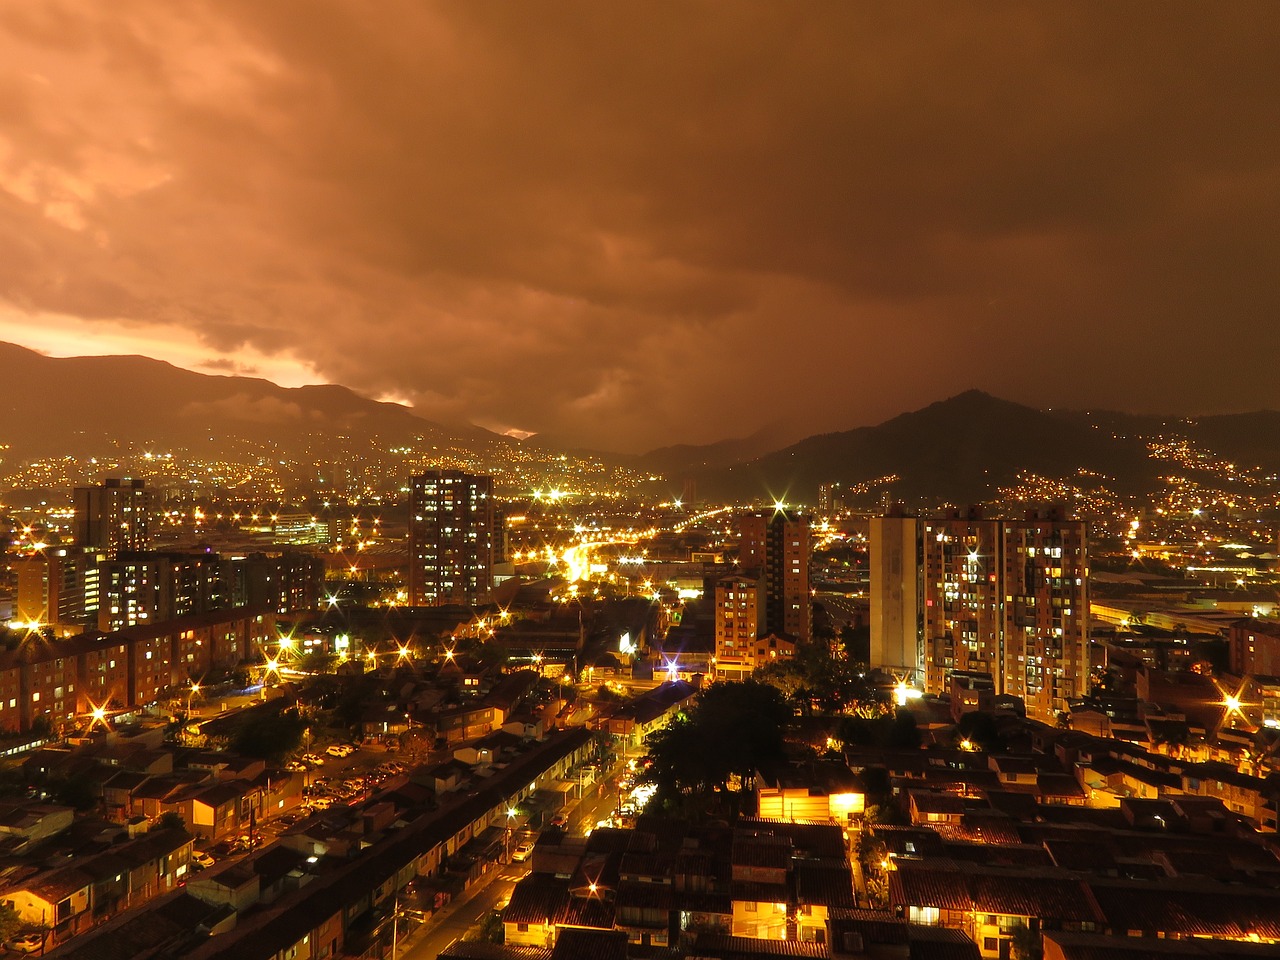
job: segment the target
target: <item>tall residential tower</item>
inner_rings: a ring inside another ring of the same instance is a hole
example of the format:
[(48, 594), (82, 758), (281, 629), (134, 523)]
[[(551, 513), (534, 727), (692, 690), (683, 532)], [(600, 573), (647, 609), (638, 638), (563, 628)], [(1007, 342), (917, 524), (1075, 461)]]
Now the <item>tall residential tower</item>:
[(764, 602), (762, 625), (765, 632), (785, 634), (796, 640), (809, 640), (812, 629), (810, 574), (811, 534), (809, 517), (779, 508), (745, 516), (740, 519), (741, 541), (739, 551), (739, 566), (743, 572), (757, 571), (763, 580)]
[(455, 470), (437, 470), (414, 476), (411, 483), (409, 542), (409, 602), (416, 606), (483, 603), (487, 600), (493, 585), (495, 511), (491, 477), (474, 475)]
[(1084, 522), (1067, 520), (1059, 510), (1035, 511), (1018, 520), (989, 520), (974, 510), (933, 518), (914, 518), (896, 514), (871, 521), (871, 584), (872, 664), (916, 679), (929, 693), (947, 692), (953, 672), (990, 674), (995, 692), (1023, 698), (1029, 715), (1045, 719), (1066, 708), (1067, 701), (1088, 691), (1088, 548)]
[(75, 510), (75, 533), (78, 546), (100, 552), (111, 558), (121, 551), (143, 551), (151, 547), (150, 527), (151, 513), (150, 496), (141, 479), (111, 479), (96, 487), (76, 487), (73, 492), (73, 502)]

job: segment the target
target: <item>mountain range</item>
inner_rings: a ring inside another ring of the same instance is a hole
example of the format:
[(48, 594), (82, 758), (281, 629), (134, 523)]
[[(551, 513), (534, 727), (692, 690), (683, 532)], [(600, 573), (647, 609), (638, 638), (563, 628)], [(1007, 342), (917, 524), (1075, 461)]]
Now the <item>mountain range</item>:
[(1247, 488), (1280, 474), (1280, 413), (1269, 411), (1195, 418), (1146, 416), (1106, 411), (1039, 410), (972, 390), (873, 426), (809, 437), (789, 446), (724, 468), (700, 469), (692, 459), (685, 468), (703, 490), (730, 498), (770, 498), (813, 503), (821, 483), (860, 487), (867, 501), (882, 493), (909, 502), (977, 503), (992, 498), (1000, 487), (1011, 487), (1027, 474), (1076, 482), (1081, 487), (1101, 486), (1120, 494), (1142, 495), (1160, 487), (1164, 476), (1175, 473), (1208, 486)]
[[(784, 427), (768, 426), (747, 437), (700, 446), (672, 445), (638, 456), (592, 454), (600, 460), (666, 476), (670, 481), (696, 480), (700, 498), (815, 502), (819, 483), (855, 485), (872, 500), (882, 492), (906, 501), (980, 502), (1028, 472), (1051, 478), (1097, 477), (1117, 492), (1137, 494), (1157, 487), (1170, 462), (1152, 456), (1151, 444), (1165, 443), (1180, 457), (1180, 473), (1205, 482), (1264, 483), (1280, 473), (1280, 413), (1272, 411), (1190, 418), (1141, 416), (1107, 411), (1038, 410), (972, 390), (873, 426), (811, 436), (793, 443)], [(490, 461), (518, 455), (522, 442), (474, 427), (451, 427), (423, 419), (400, 405), (369, 400), (342, 386), (280, 387), (264, 379), (200, 374), (140, 356), (52, 358), (12, 344), (0, 343), (0, 361), (11, 374), (0, 396), (0, 446), (6, 467), (43, 456), (100, 456), (112, 450), (179, 447), (198, 455), (273, 448), (305, 461), (338, 458), (362, 446), (407, 443), (451, 446)], [(523, 442), (546, 450), (550, 437)]]
[(471, 445), (508, 446), (516, 441), (476, 428), (453, 429), (419, 417), (401, 405), (370, 400), (340, 385), (317, 385), (286, 389), (264, 379), (198, 373), (142, 356), (100, 356), (52, 358), (11, 343), (0, 342), (0, 362), (10, 373), (9, 388), (0, 393), (0, 444), (10, 445), (8, 459), (21, 461), (37, 457), (101, 455), (109, 447), (176, 447), (218, 454), (245, 442), (291, 450), (301, 456), (314, 444), (316, 456), (323, 456), (325, 438), (348, 437), (408, 442), (416, 438)]

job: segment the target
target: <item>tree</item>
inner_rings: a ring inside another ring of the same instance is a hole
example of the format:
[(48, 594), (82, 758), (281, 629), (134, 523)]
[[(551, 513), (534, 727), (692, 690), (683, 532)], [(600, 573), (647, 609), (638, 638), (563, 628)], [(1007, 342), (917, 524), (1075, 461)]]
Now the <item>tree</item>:
[(470, 941), (478, 941), (501, 945), (504, 941), (504, 930), (501, 912), (494, 910), (487, 912), (478, 925), (472, 928), (464, 938)]
[(80, 778), (50, 780), (47, 790), (57, 803), (75, 808), (80, 811), (89, 810), (97, 804), (99, 797), (94, 792), (88, 780)]
[(381, 689), (376, 677), (369, 675), (347, 678), (336, 698), (334, 709), (335, 718), (345, 727), (349, 729), (358, 728), (371, 707), (381, 695)]
[(312, 650), (303, 655), (298, 662), (299, 669), (312, 674), (326, 674), (332, 671), (337, 662), (337, 655), (321, 650)]
[(186, 824), (185, 820), (182, 815), (174, 811), (170, 811), (163, 814), (157, 821), (157, 826), (162, 829), (185, 828)]
[(1024, 923), (1018, 922), (1010, 930), (1010, 946), (1013, 960), (1042, 960), (1043, 954), (1043, 942), (1041, 934)]
[(811, 641), (798, 643), (793, 657), (772, 661), (755, 672), (754, 679), (773, 686), (792, 702), (797, 712), (808, 715), (815, 711), (826, 713), (838, 713), (868, 707), (879, 713), (884, 697), (867, 681), (865, 664), (845, 657), (831, 655), (829, 643)]
[(717, 683), (700, 694), (692, 706), (645, 740), (651, 762), (644, 776), (657, 787), (655, 801), (647, 807), (693, 818), (736, 814), (737, 791), (750, 782), (757, 770), (775, 768), (784, 761), (783, 726), (794, 714), (779, 691), (768, 684), (750, 681)]
[(264, 715), (247, 716), (236, 731), (231, 740), (232, 748), (241, 755), (277, 760), (296, 750), (301, 744), (306, 723), (294, 710)]
[(0, 904), (0, 941), (10, 941), (25, 924), (15, 909), (8, 903)]
[(870, 626), (855, 627), (850, 624), (845, 624), (840, 631), (840, 640), (846, 658), (853, 663), (864, 664), (870, 661)]
[(847, 716), (842, 718), (837, 728), (836, 737), (846, 746), (873, 747), (898, 750), (919, 748), (922, 741), (916, 720), (911, 711), (900, 708), (893, 714), (883, 714), (877, 717)]
[(1004, 742), (1000, 738), (998, 725), (993, 714), (975, 711), (964, 714), (957, 725), (956, 736), (958, 740), (968, 740), (981, 750), (988, 753), (1001, 751)]

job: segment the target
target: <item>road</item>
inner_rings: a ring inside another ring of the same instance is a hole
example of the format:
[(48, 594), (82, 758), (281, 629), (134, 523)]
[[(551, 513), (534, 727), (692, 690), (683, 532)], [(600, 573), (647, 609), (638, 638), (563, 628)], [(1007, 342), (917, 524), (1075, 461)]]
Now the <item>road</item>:
[(464, 895), (464, 899), (446, 910), (446, 915), (429, 926), (425, 933), (411, 938), (410, 945), (392, 960), (433, 960), (453, 941), (462, 937), (501, 903), (506, 903), (517, 881), (529, 872), (528, 862), (521, 864), (501, 865)]
[[(526, 862), (501, 865), (468, 891), (440, 917), (428, 925), (425, 931), (410, 938), (409, 946), (398, 954), (407, 960), (431, 960), (455, 940), (463, 937), (501, 903), (506, 904), (517, 881), (529, 873), (530, 864)], [(602, 819), (615, 809), (617, 804), (616, 779), (622, 768), (621, 761), (608, 774), (595, 784), (587, 786), (582, 799), (573, 806), (567, 816), (567, 832), (573, 835), (585, 835)], [(533, 837), (531, 833), (512, 837), (512, 848), (524, 837)]]

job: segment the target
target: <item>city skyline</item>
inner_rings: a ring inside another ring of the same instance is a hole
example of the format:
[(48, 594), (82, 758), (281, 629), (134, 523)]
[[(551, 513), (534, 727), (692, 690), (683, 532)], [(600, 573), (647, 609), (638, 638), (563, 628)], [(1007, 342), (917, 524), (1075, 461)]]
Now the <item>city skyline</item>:
[[(427, 419), (548, 434), (574, 444), (626, 451), (745, 435), (770, 421), (807, 422), (814, 432), (865, 425), (974, 386), (1027, 404), (1182, 413), (1187, 384), (1167, 374), (1195, 356), (1204, 382), (1194, 413), (1280, 406), (1265, 363), (1277, 344), (1274, 262), (1277, 188), (1276, 58), (1280, 28), (1263, 5), (1140, 7), (795, 8), (777, 4), (602, 10), (590, 5), (358, 7), (335, 4), (174, 10), (160, 3), (116, 11), (20, 6), (0, 14), (0, 55), (11, 106), (0, 118), (0, 338), (59, 355), (138, 352), (209, 372), (246, 372), (283, 383), (338, 382), (369, 396), (409, 402)], [(761, 404), (760, 385), (780, 379), (783, 353), (805, 368)]]

